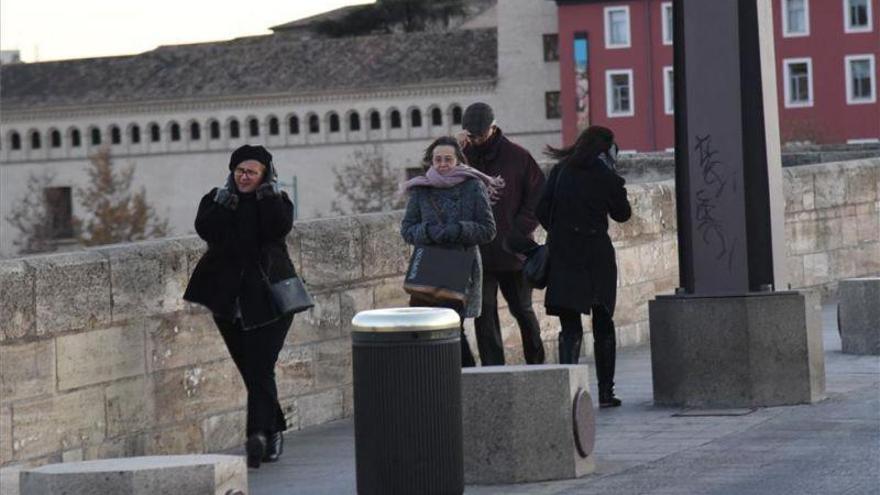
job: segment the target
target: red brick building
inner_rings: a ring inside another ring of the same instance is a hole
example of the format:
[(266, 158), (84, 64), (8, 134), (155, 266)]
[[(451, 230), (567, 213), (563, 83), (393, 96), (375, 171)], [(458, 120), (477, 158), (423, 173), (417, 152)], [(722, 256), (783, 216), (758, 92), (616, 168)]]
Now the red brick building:
[[(561, 74), (560, 103), (563, 121), (563, 141), (571, 144), (581, 126), (591, 124), (605, 125), (615, 130), (622, 149), (640, 151), (662, 150), (674, 147), (673, 98), (672, 2), (668, 0), (556, 0), (559, 7), (558, 49)], [(808, 141), (819, 143), (880, 142), (880, 104), (877, 97), (878, 61), (880, 57), (880, 7), (877, 0), (772, 0), (781, 134), (783, 142)]]

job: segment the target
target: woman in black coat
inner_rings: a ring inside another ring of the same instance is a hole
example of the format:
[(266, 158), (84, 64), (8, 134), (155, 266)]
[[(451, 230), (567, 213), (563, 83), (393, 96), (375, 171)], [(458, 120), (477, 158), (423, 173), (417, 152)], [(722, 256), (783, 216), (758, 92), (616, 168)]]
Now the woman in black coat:
[(210, 310), (247, 389), (247, 454), (249, 467), (259, 467), (260, 463), (277, 461), (283, 450), (283, 432), (286, 428), (286, 421), (278, 401), (274, 367), (293, 319), (293, 313), (281, 314), (273, 305), (267, 282), (271, 283), (297, 276), (287, 250), (285, 239), (292, 227), (293, 205), (285, 192), (279, 190), (271, 154), (261, 146), (244, 145), (232, 153), (226, 185), (212, 190), (202, 198), (196, 215), (195, 228), (199, 236), (208, 243), (208, 248), (196, 266), (184, 296), (185, 300), (204, 305)]
[(541, 224), (548, 231), (549, 267), (545, 304), (548, 314), (559, 316), (562, 329), (559, 335), (559, 363), (576, 364), (580, 356), (583, 331), (580, 315), (592, 313), (594, 344), (600, 407), (613, 407), (621, 405), (613, 393), (616, 346), (613, 318), (616, 298), (617, 270), (614, 248), (607, 232), (609, 216), (617, 222), (626, 222), (632, 214), (623, 179), (615, 172), (616, 147), (612, 130), (599, 126), (591, 126), (580, 135), (574, 145), (563, 149), (548, 148), (547, 154), (560, 161), (551, 171), (536, 212)]

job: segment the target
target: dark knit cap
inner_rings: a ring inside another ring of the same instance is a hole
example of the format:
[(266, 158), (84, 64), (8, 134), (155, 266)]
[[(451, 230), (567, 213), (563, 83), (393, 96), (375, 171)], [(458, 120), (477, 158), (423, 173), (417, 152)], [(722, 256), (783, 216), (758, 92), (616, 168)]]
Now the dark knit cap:
[(232, 170), (239, 164), (248, 160), (255, 160), (263, 164), (268, 168), (272, 168), (272, 154), (262, 146), (243, 145), (232, 152), (229, 164), (229, 169)]
[(488, 104), (481, 102), (470, 104), (465, 111), (462, 120), (462, 125), (463, 129), (472, 134), (482, 135), (486, 132), (495, 120), (493, 109)]

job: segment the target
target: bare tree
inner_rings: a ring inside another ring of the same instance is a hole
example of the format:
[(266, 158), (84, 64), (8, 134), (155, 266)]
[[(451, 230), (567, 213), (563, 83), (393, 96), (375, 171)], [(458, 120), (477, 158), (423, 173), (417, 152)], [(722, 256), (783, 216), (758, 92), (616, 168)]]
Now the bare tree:
[(80, 241), (86, 245), (96, 245), (135, 241), (166, 236), (170, 230), (167, 219), (161, 219), (147, 201), (144, 187), (134, 193), (130, 192), (134, 169), (133, 165), (118, 171), (114, 169), (109, 150), (103, 148), (90, 157), (91, 166), (88, 171), (89, 179), (89, 187), (77, 189), (83, 209), (90, 215), (86, 221), (76, 221), (81, 228)]
[(29, 254), (54, 251), (57, 247), (54, 241), (55, 235), (55, 228), (50, 207), (45, 192), (54, 180), (54, 174), (44, 171), (39, 174), (30, 173), (24, 194), (12, 207), (10, 213), (4, 218), (21, 234), (12, 242), (20, 254)]
[[(333, 166), (335, 178), (334, 189), (339, 199), (332, 202), (331, 208), (334, 213), (341, 214), (353, 214), (386, 211), (403, 208), (406, 200), (397, 193), (402, 177), (402, 172), (391, 167), (386, 156), (380, 147), (375, 145), (371, 148), (365, 148), (354, 152), (350, 163), (340, 170)], [(344, 204), (350, 206), (345, 209)]]

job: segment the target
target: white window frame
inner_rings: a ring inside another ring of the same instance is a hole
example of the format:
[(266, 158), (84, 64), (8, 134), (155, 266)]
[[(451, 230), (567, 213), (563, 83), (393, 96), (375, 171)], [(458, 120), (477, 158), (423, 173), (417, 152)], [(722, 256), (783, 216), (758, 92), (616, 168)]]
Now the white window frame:
[[(613, 6), (605, 7), (603, 15), (604, 19), (604, 33), (605, 49), (622, 49), (631, 47), (632, 40), (631, 19), (629, 6), (625, 5), (623, 6)], [(610, 18), (610, 13), (615, 11), (623, 11), (626, 15), (626, 22), (627, 42), (624, 44), (612, 44), (611, 41)]]
[(674, 78), (673, 66), (663, 66), (663, 78), (664, 100), (664, 113), (667, 115), (674, 115), (674, 84), (670, 86), (669, 75), (672, 72)]
[(850, 5), (851, 0), (843, 0), (843, 10), (844, 32), (849, 34), (852, 33), (864, 33), (873, 31), (873, 16), (872, 5), (874, 0), (866, 0), (867, 8), (867, 18), (868, 22), (866, 26), (854, 27), (850, 24)]
[[(814, 102), (812, 59), (808, 57), (804, 58), (791, 58), (783, 60), (784, 86), (785, 108), (798, 108), (813, 107)], [(804, 63), (807, 65), (807, 79), (809, 99), (804, 102), (794, 102), (791, 100), (790, 81), (790, 66), (794, 64), (801, 64)]]
[[(877, 102), (877, 87), (876, 60), (874, 54), (858, 54), (856, 55), (849, 55), (844, 57), (845, 71), (845, 83), (846, 99), (847, 105), (852, 105), (873, 104)], [(871, 79), (871, 90), (872, 94), (871, 98), (865, 99), (855, 99), (852, 90), (851, 80), (852, 76), (851, 66), (851, 62), (857, 60), (868, 60), (870, 69)]]
[(804, 14), (805, 32), (790, 32), (788, 24), (787, 7), (790, 0), (780, 0), (781, 6), (782, 30), (782, 34), (784, 38), (805, 37), (810, 35), (810, 0), (804, 0)]
[(661, 25), (662, 41), (661, 39), (663, 45), (673, 45), (673, 33), (669, 28), (671, 20), (670, 18), (673, 16), (672, 7), (672, 2), (661, 2), (661, 17), (662, 27)]
[[(608, 118), (631, 117), (635, 115), (635, 98), (633, 69), (610, 69), (605, 71), (606, 95), (606, 114)], [(613, 75), (628, 75), (629, 85), (630, 107), (628, 111), (624, 112), (614, 112), (613, 107), (613, 90), (611, 80)]]

